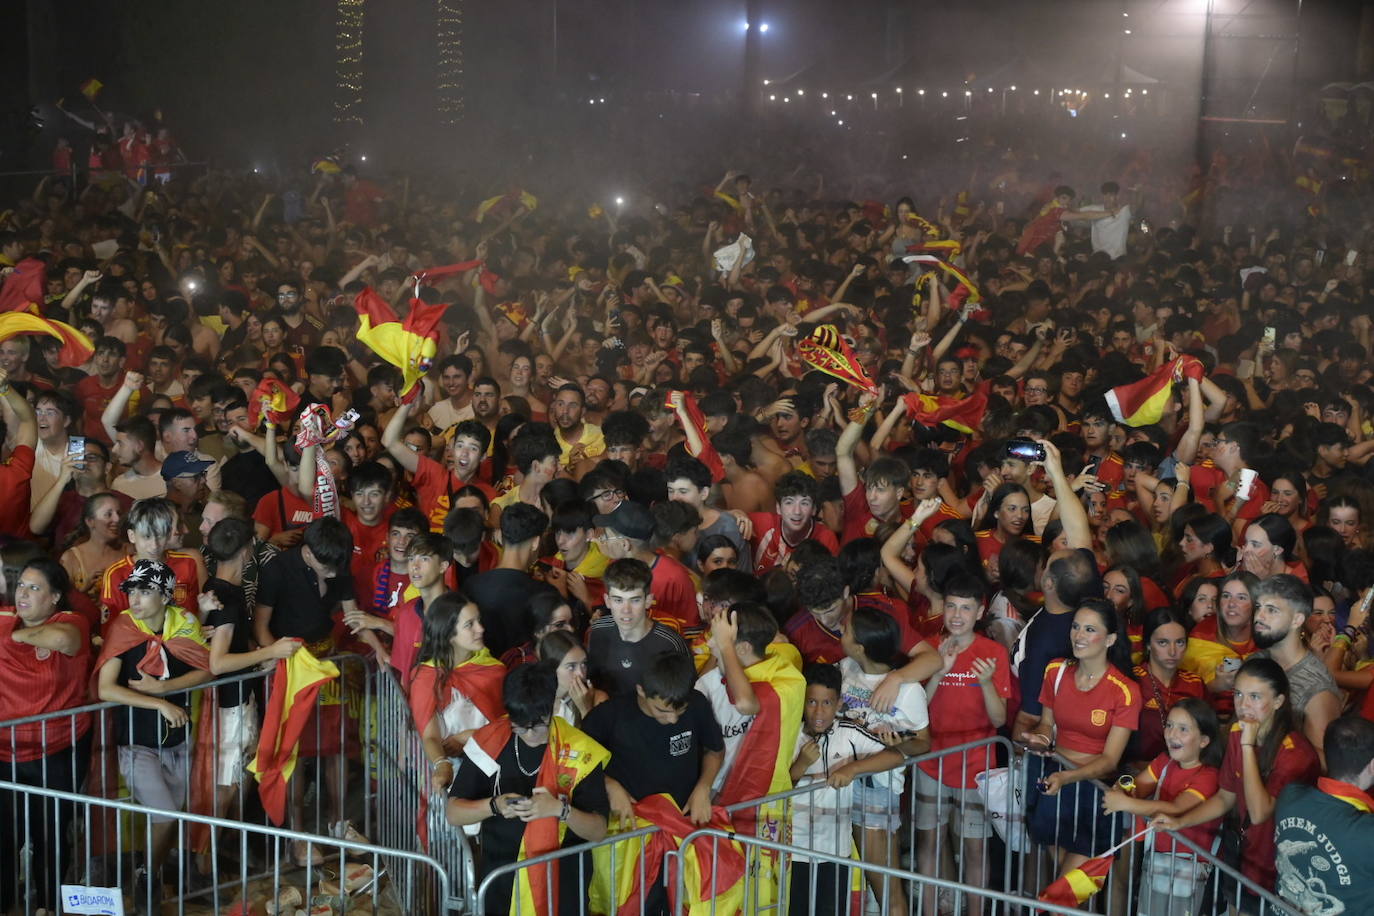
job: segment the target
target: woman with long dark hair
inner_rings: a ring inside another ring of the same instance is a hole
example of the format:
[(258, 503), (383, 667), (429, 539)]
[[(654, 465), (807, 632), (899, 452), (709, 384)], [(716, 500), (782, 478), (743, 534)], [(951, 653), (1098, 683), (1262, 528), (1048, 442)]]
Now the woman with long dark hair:
[(537, 650), (540, 663), (552, 667), (557, 676), (558, 688), (554, 706), (555, 715), (578, 727), (592, 707), (608, 698), (606, 694), (592, 686), (588, 678), (588, 657), (582, 642), (569, 630), (555, 629), (548, 632), (538, 641)]
[[(1276, 850), (1271, 820), (1280, 790), (1291, 783), (1312, 784), (1322, 772), (1317, 751), (1296, 727), (1289, 701), (1289, 681), (1281, 665), (1269, 658), (1251, 658), (1240, 668), (1235, 677), (1236, 726), (1229, 732), (1218, 794), (1180, 817), (1155, 817), (1155, 826), (1169, 831), (1201, 824), (1233, 814), (1241, 835), (1240, 869), (1244, 876), (1273, 892), (1276, 876)], [(1235, 887), (1226, 897), (1241, 912), (1259, 912), (1258, 902), (1249, 894)]]
[(1175, 606), (1186, 619), (1190, 620), (1189, 627), (1193, 626), (1216, 614), (1219, 602), (1220, 586), (1218, 580), (1202, 576), (1194, 576), (1183, 583)]
[(1179, 542), (1182, 558), (1185, 562), (1185, 576), (1199, 575), (1210, 577), (1221, 577), (1234, 562), (1233, 534), (1230, 525), (1220, 516), (1214, 513), (1208, 513), (1194, 519), (1183, 526)]
[(461, 755), (462, 749), (475, 730), (502, 716), (501, 685), (506, 669), (486, 648), (478, 607), (459, 592), (446, 592), (425, 609), (422, 639), (410, 687), (410, 704), (415, 726), (422, 736), (426, 755), (434, 766), (433, 783), (436, 791), (445, 791), (454, 776), (452, 759)]
[(1130, 760), (1142, 766), (1165, 751), (1165, 727), (1169, 710), (1182, 699), (1189, 697), (1201, 699), (1205, 697), (1205, 687), (1199, 675), (1179, 669), (1187, 648), (1192, 621), (1173, 608), (1157, 608), (1148, 612), (1143, 620), (1142, 639), (1144, 658), (1133, 669), (1133, 675), (1140, 688), (1143, 700), (1140, 725), (1131, 742)]
[(1295, 562), (1293, 553), (1297, 538), (1295, 530), (1285, 518), (1277, 514), (1269, 513), (1258, 517), (1246, 527), (1243, 544), (1239, 552), (1240, 568), (1252, 573), (1261, 580), (1273, 575), (1286, 572), (1295, 575), (1303, 581), (1307, 581), (1307, 570), (1299, 563)]
[(1090, 598), (1083, 601), (1075, 612), (1070, 635), (1074, 658), (1054, 660), (1046, 669), (1040, 695), (1043, 716), (1027, 738), (1032, 750), (1056, 756), (1036, 756), (1031, 760), (1027, 828), (1033, 842), (1057, 848), (1060, 876), (1113, 846), (1117, 823), (1102, 811), (1102, 795), (1095, 782), (1112, 778), (1120, 766), (1131, 734), (1139, 725), (1142, 702), (1139, 688), (1132, 677), (1128, 638), (1120, 616), (1106, 599)]
[(980, 522), (977, 534), (980, 558), (987, 578), (995, 583), (997, 572), (996, 557), (1008, 542), (1027, 536), (1030, 526), (1030, 498), (1025, 488), (1016, 483), (1004, 483), (994, 490), (988, 500), (987, 509)]
[(1232, 693), (1235, 673), (1243, 661), (1259, 649), (1253, 639), (1254, 594), (1259, 582), (1253, 574), (1239, 570), (1221, 579), (1218, 601), (1218, 613), (1196, 625), (1191, 632), (1188, 650), (1182, 664), (1184, 669), (1198, 674), (1208, 686), (1209, 697), (1220, 715), (1228, 716), (1232, 709)]

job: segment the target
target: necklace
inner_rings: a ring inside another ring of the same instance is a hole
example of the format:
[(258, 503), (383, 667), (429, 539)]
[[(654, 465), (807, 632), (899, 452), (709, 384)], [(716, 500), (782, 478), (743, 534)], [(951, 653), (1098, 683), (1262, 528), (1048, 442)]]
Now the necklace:
[(519, 747), (523, 742), (517, 735), (514, 740), (514, 754), (517, 765), (522, 774), (528, 777), (532, 777), (537, 774), (542, 763), (542, 753), (532, 770), (526, 770), (521, 761)]

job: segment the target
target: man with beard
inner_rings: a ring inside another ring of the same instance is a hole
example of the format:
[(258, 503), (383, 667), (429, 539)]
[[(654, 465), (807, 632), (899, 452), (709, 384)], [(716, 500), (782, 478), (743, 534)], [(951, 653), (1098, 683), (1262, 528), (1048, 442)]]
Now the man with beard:
[(614, 395), (612, 381), (604, 376), (594, 375), (588, 379), (584, 389), (584, 420), (590, 423), (601, 424), (609, 410), (609, 406)]
[(558, 387), (550, 407), (551, 418), (554, 422), (555, 436), (561, 449), (560, 464), (565, 467), (570, 467), (584, 458), (595, 458), (605, 451), (605, 443), (600, 427), (584, 421), (585, 396), (581, 387), (572, 383), (565, 383)]
[(83, 405), (83, 435), (110, 443), (101, 422), (101, 415), (121, 386), (127, 351), (126, 342), (114, 336), (103, 336), (96, 340), (92, 366), (95, 371), (77, 383), (73, 391), (79, 403)]
[(285, 279), (277, 284), (277, 305), (286, 326), (286, 343), (290, 346), (300, 347), (307, 352), (318, 343), (322, 327), (321, 323), (304, 312), (304, 299), (300, 282), (295, 279)]
[(1289, 702), (1296, 724), (1317, 750), (1325, 766), (1324, 738), (1328, 724), (1340, 715), (1343, 699), (1341, 691), (1322, 659), (1309, 649), (1302, 641), (1304, 625), (1313, 610), (1313, 594), (1311, 588), (1293, 575), (1277, 574), (1261, 581), (1254, 596), (1253, 638), (1260, 650), (1256, 655), (1270, 658), (1282, 667), (1289, 680)]
[(479, 378), (473, 383), (472, 406), (474, 418), (488, 429), (489, 433), (494, 436), (495, 426), (500, 417), (501, 393), (500, 386), (496, 380), (488, 375)]

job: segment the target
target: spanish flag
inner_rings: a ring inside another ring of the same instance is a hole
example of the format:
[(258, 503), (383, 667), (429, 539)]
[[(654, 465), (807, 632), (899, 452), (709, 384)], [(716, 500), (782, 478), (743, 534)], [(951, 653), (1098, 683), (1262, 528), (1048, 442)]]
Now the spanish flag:
[[(723, 463), (708, 434), (705, 418), (696, 400), (689, 391), (680, 392), (685, 410), (693, 426), (697, 431), (703, 444), (700, 454), (692, 455), (702, 461), (711, 473), (713, 482), (722, 482), (726, 476)], [(665, 407), (674, 411), (673, 396), (675, 392), (669, 391), (665, 397)]]
[(1115, 849), (1108, 853), (1089, 860), (1078, 867), (1070, 870), (1047, 887), (1038, 897), (1040, 901), (1068, 907), (1076, 907), (1082, 905), (1103, 888), (1115, 860)]
[(264, 413), (269, 421), (280, 425), (288, 423), (292, 420), (301, 398), (288, 386), (276, 378), (265, 377), (254, 390), (249, 406), (249, 421), (252, 428), (257, 429)]
[(1131, 427), (1138, 427), (1158, 423), (1162, 417), (1172, 392), (1173, 385), (1187, 377), (1202, 378), (1202, 367), (1199, 361), (1191, 357), (1179, 357), (1156, 370), (1145, 378), (1139, 381), (1111, 389), (1106, 394), (1107, 403), (1115, 419)]
[(44, 301), (46, 282), (46, 263), (38, 258), (29, 257), (20, 260), (6, 277), (0, 290), (0, 312), (27, 311), (38, 315), (40, 304)]
[(259, 792), (264, 809), (275, 825), (282, 825), (286, 816), (289, 781), (294, 771), (301, 737), (314, 709), (316, 697), (325, 683), (339, 678), (339, 670), (333, 663), (319, 660), (302, 646), (289, 658), (277, 662), (269, 698), (266, 706), (258, 752), (248, 769), (259, 781)]
[(22, 335), (44, 335), (56, 338), (63, 343), (58, 360), (58, 365), (64, 367), (79, 367), (88, 362), (94, 353), (94, 346), (86, 334), (63, 322), (42, 317), (27, 311), (0, 312), (0, 341)]
[(360, 321), (357, 338), (385, 361), (400, 369), (404, 378), (400, 393), (402, 400), (408, 403), (419, 393), (418, 381), (428, 372), (436, 355), (440, 320), (448, 305), (431, 305), (417, 298), (411, 298), (409, 312), (404, 320), (400, 320), (387, 302), (370, 287), (366, 287), (354, 298)]
[[(543, 790), (558, 798), (569, 799), (582, 780), (610, 760), (610, 753), (596, 741), (560, 718), (554, 717), (550, 726), (549, 740), (544, 750), (535, 791)], [(556, 859), (545, 865), (521, 869), (517, 874), (509, 910), (510, 916), (554, 916), (558, 911), (560, 867)], [(514, 736), (510, 718), (502, 716), (478, 730), (465, 748), (466, 757), (489, 777), (498, 773), (497, 759)], [(552, 818), (540, 818), (526, 823), (517, 860), (524, 860), (556, 851), (564, 844), (568, 828), (567, 822)], [(570, 868), (572, 881), (579, 870)]]
[(527, 211), (533, 211), (538, 205), (537, 199), (527, 191), (521, 190), (515, 190), (506, 194), (494, 196), (481, 202), (476, 210), (475, 219), (480, 223), (489, 215), (501, 218), (512, 212), (518, 207), (522, 207)]
[(96, 78), (89, 78), (80, 84), (79, 91), (92, 105), (103, 88), (104, 84)]
[[(760, 706), (741, 742), (716, 801), (725, 808), (783, 792), (793, 788), (789, 770), (801, 725), (806, 683), (799, 668), (781, 654), (770, 650), (762, 660), (744, 669)], [(787, 800), (747, 807), (730, 815), (735, 832), (786, 845), (792, 842)], [(750, 900), (746, 904), (746, 913), (773, 908), (785, 876), (785, 865), (776, 851), (754, 847), (749, 850), (749, 869), (756, 884)]]
[(979, 384), (969, 396), (961, 398), (913, 393), (902, 396), (908, 414), (914, 421), (926, 426), (934, 426), (941, 423), (965, 434), (972, 434), (981, 427), (983, 417), (987, 410), (990, 383), (985, 381)]
[[(662, 868), (667, 852), (678, 852), (683, 839), (698, 828), (667, 794), (657, 794), (635, 803), (635, 822), (621, 827), (625, 832), (656, 825), (658, 832), (593, 849), (593, 874), (589, 900), (591, 912), (620, 916), (639, 916), (649, 888), (662, 879)], [(739, 843), (702, 836), (680, 851), (688, 916), (708, 916), (738, 913), (744, 901), (745, 858)], [(729, 817), (722, 807), (713, 807), (711, 821), (704, 827), (729, 832), (732, 828)], [(676, 913), (677, 882), (674, 875), (668, 876), (670, 903)]]
[(422, 734), (435, 715), (441, 715), (455, 693), (469, 699), (490, 722), (500, 719), (505, 713), (503, 702), (503, 681), (508, 669), (487, 650), (482, 649), (450, 671), (446, 682), (440, 683), (438, 668), (432, 660), (417, 665), (409, 690), (409, 701), (416, 728)]

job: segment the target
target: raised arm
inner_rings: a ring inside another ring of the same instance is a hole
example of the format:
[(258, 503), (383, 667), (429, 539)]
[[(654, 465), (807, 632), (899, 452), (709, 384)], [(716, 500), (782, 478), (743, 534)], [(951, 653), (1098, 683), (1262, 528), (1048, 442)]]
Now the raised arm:
[(1053, 484), (1057, 508), (1068, 547), (1072, 549), (1092, 549), (1091, 527), (1085, 510), (1075, 494), (1062, 466), (1062, 458), (1056, 446), (1048, 440), (1036, 439), (1046, 452), (1044, 467)]
[(403, 402), (396, 409), (382, 434), (382, 445), (395, 460), (406, 470), (413, 474), (417, 471), (419, 464), (419, 455), (410, 449), (403, 439), (404, 430), (409, 417), (411, 405)]
[(864, 392), (860, 399), (858, 408), (851, 412), (848, 423), (839, 437), (836, 448), (837, 470), (842, 495), (846, 495), (859, 485), (858, 471), (854, 458), (854, 451), (861, 437), (868, 418), (879, 402), (879, 394)]
[(1188, 426), (1175, 449), (1174, 456), (1180, 462), (1191, 465), (1194, 461), (1198, 452), (1205, 422), (1205, 409), (1201, 383), (1199, 379), (1188, 378), (1189, 393), (1188, 402)]

